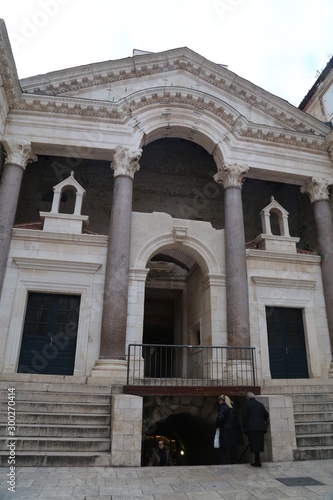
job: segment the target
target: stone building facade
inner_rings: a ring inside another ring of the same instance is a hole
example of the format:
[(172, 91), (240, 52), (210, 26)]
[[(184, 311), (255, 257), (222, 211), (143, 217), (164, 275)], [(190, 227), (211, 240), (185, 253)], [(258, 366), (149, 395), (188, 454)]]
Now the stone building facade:
[[(126, 383), (129, 344), (155, 344), (206, 347), (252, 347), (256, 352), (256, 384), (271, 413), (268, 459), (277, 460), (292, 459), (296, 444), (292, 396), (308, 387), (332, 387), (333, 305), (333, 238), (330, 187), (333, 183), (332, 166), (332, 136), (330, 124), (303, 111), (184, 47), (160, 53), (139, 53), (125, 59), (93, 64), (33, 77), (19, 81), (4, 22), (0, 26), (1, 91), (0, 136), (2, 147), (0, 201), (0, 342), (0, 380), (14, 385), (29, 382), (44, 384), (73, 383), (116, 388), (112, 396), (111, 465), (140, 465), (142, 422), (170, 415), (161, 401), (142, 417), (143, 398), (121, 393)], [(195, 403), (181, 401), (178, 406), (190, 405), (193, 415)]]

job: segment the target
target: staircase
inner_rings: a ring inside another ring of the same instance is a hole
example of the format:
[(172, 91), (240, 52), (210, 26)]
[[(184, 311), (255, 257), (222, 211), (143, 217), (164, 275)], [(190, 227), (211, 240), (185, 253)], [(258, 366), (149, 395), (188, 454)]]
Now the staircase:
[(261, 394), (281, 394), (291, 396), (293, 400), (294, 417), (297, 449), (293, 450), (294, 461), (329, 459), (333, 458), (333, 385), (325, 385), (317, 386), (314, 379), (309, 379), (305, 385), (278, 385), (264, 388)]
[(293, 395), (294, 415), (296, 435), (297, 448), (294, 452), (294, 460), (308, 460), (333, 459), (333, 394), (332, 387), (328, 388), (320, 387), (317, 393)]
[[(0, 466), (7, 466), (10, 449), (7, 444), (15, 438), (15, 466), (110, 466), (111, 390), (110, 386), (91, 386), (84, 383), (73, 383), (73, 377), (63, 377), (63, 383), (56, 384), (52, 376), (53, 382), (0, 382)], [(15, 409), (15, 434), (12, 438), (8, 433), (8, 401), (10, 401), (8, 387), (15, 387), (13, 403), (9, 403), (11, 409)]]

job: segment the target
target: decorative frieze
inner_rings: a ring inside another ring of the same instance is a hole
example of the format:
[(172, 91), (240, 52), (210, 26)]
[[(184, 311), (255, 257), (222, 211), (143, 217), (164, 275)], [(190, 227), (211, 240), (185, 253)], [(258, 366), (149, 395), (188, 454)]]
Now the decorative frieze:
[[(29, 93), (59, 96), (65, 93), (71, 93), (97, 85), (109, 85), (115, 82), (137, 78), (157, 75), (163, 73), (174, 73), (181, 70), (192, 75), (201, 82), (209, 84), (220, 90), (230, 93), (247, 104), (264, 112), (293, 130), (314, 134), (327, 135), (327, 125), (318, 123), (316, 129), (311, 122), (312, 118), (306, 119), (302, 113), (302, 120), (298, 112), (292, 113), (290, 109), (282, 109), (281, 101), (270, 94), (266, 96), (265, 92), (258, 94), (239, 77), (221, 66), (202, 59), (200, 56), (187, 49), (177, 49), (169, 52), (168, 58), (162, 54), (150, 54), (143, 56), (137, 56), (129, 60), (116, 61), (112, 62), (112, 71), (110, 71), (110, 62), (94, 65), (94, 72), (88, 67), (83, 67), (75, 71), (68, 70), (68, 77), (66, 81), (60, 80), (56, 71), (52, 80), (48, 74), (47, 80), (40, 77), (25, 79), (22, 83), (23, 89)], [(318, 133), (318, 128), (323, 130)]]
[(302, 148), (317, 151), (328, 151), (324, 136), (307, 134), (294, 130), (255, 124), (251, 124), (234, 109), (225, 102), (212, 95), (208, 95), (194, 89), (187, 89), (175, 87), (160, 87), (141, 90), (132, 95), (130, 100), (121, 100), (117, 102), (103, 102), (97, 101), (95, 105), (92, 100), (72, 97), (62, 97), (27, 95), (23, 94), (21, 98), (16, 104), (16, 110), (26, 111), (100, 118), (111, 120), (114, 124), (125, 123), (129, 116), (133, 116), (135, 112), (148, 107), (164, 105), (171, 108), (174, 106), (178, 109), (180, 105), (190, 111), (196, 111), (200, 105), (200, 112), (211, 114), (221, 119), (228, 127), (232, 129), (231, 133), (240, 139), (251, 140), (263, 143), (284, 144), (298, 149)]
[(332, 162), (333, 160), (333, 132), (332, 130), (325, 138), (325, 142)]

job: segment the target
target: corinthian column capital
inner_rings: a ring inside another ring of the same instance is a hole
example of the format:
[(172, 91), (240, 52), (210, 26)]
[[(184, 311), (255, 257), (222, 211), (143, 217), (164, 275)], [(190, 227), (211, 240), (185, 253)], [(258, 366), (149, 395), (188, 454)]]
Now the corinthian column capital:
[(121, 147), (123, 146), (118, 146), (115, 150), (112, 162), (111, 167), (114, 171), (114, 176), (124, 175), (133, 178), (135, 173), (140, 169), (139, 163), (142, 153), (142, 149), (135, 151), (131, 151), (127, 148)]
[(240, 165), (236, 163), (231, 164), (229, 163), (223, 163), (223, 165), (218, 168), (218, 172), (214, 176), (214, 180), (219, 184), (223, 184), (224, 188), (231, 187), (237, 187), (241, 188), (244, 181), (249, 168), (247, 165)]
[(27, 164), (33, 162), (37, 161), (37, 156), (33, 152), (31, 142), (24, 139), (18, 138), (12, 138), (10, 139), (3, 139), (1, 142), (4, 147), (6, 154), (6, 158), (5, 163), (14, 164), (20, 166), (24, 171)]
[(310, 197), (311, 203), (322, 200), (329, 200), (329, 192), (328, 188), (333, 184), (333, 178), (330, 179), (326, 178), (314, 177), (307, 181), (301, 188), (301, 193), (308, 193)]

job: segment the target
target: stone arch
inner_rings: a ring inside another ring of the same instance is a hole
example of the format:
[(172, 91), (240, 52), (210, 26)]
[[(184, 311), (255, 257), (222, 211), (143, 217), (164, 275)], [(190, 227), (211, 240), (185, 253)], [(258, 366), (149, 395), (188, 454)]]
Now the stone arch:
[(186, 253), (196, 261), (202, 271), (203, 275), (210, 274), (219, 274), (221, 271), (220, 266), (213, 252), (201, 241), (195, 237), (186, 235), (182, 241), (175, 241), (174, 235), (176, 231), (174, 230), (173, 234), (164, 234), (151, 240), (143, 247), (139, 253), (134, 267), (144, 269), (148, 261), (154, 256), (159, 253), (163, 253), (164, 250), (170, 250), (174, 249)]
[(129, 109), (128, 122), (134, 142), (140, 148), (155, 140), (163, 138), (180, 138), (192, 141), (204, 148), (209, 154), (213, 155), (218, 169), (224, 161), (229, 162), (232, 155), (231, 146), (236, 140), (234, 126), (237, 120), (243, 121), (244, 119), (237, 110), (224, 101), (214, 96), (198, 90), (172, 87), (172, 90), (161, 87), (151, 88), (134, 93), (126, 103)]
[(210, 445), (214, 433), (216, 414), (216, 398), (209, 396), (158, 396), (146, 398), (143, 410), (143, 441), (144, 451), (149, 455), (147, 444), (146, 436), (164, 436), (167, 438), (174, 437), (181, 446), (184, 451), (184, 457), (180, 457), (178, 448), (178, 455), (174, 453), (173, 457), (176, 461), (176, 465), (199, 465), (216, 463), (214, 459), (214, 448)]

